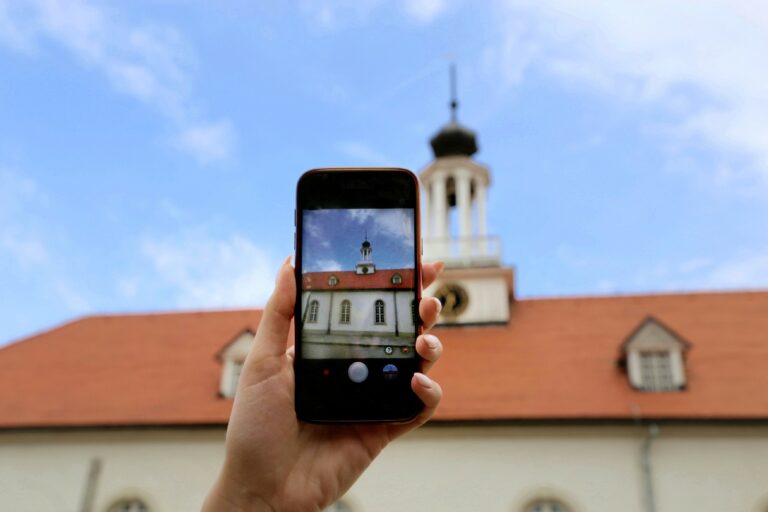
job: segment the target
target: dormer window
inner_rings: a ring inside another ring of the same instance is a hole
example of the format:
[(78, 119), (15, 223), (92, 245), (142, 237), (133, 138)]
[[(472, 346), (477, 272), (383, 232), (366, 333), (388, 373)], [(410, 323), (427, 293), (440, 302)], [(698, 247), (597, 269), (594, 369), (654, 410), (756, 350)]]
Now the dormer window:
[(671, 351), (656, 350), (654, 351), (640, 351), (639, 354), (641, 386), (643, 390), (650, 391), (667, 391), (679, 389), (675, 384), (674, 374), (672, 367), (672, 356)]
[(626, 368), (630, 384), (638, 390), (648, 392), (661, 392), (678, 391), (685, 388), (687, 381), (685, 371), (684, 356), (690, 345), (675, 332), (653, 317), (648, 317), (629, 335), (622, 345), (622, 352), (619, 363)]
[(227, 399), (234, 397), (245, 360), (253, 342), (254, 334), (251, 330), (247, 329), (236, 336), (216, 355), (222, 363), (219, 394)]
[(391, 278), (391, 283), (394, 285), (398, 285), (402, 284), (403, 280), (402, 275), (398, 273), (395, 273)]
[(328, 285), (331, 287), (335, 287), (339, 282), (338, 276), (332, 275), (328, 278)]

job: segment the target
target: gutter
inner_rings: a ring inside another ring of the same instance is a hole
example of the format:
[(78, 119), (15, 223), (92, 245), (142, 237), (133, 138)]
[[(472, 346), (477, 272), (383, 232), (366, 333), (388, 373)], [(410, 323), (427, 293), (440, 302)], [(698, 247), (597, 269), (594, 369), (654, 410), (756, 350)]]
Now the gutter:
[(659, 428), (657, 424), (653, 423), (648, 426), (648, 430), (641, 446), (641, 459), (645, 508), (646, 512), (657, 512), (653, 482), (651, 454), (651, 450), (653, 442), (658, 436), (659, 432)]

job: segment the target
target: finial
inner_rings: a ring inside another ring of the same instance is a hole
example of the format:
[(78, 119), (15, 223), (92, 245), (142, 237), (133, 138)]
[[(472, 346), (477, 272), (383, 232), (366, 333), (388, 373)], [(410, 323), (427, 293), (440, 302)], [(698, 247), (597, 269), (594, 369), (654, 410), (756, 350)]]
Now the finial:
[(456, 87), (456, 67), (455, 62), (451, 62), (450, 67), (450, 91), (451, 99), (450, 103), (451, 113), (451, 121), (456, 123), (457, 119), (457, 113), (458, 103)]

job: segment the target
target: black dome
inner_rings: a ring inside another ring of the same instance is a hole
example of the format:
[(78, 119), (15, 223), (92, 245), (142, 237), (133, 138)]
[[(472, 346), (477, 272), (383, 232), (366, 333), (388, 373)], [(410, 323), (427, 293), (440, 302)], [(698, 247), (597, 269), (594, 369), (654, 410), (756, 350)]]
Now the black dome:
[(471, 156), (478, 151), (475, 132), (461, 125), (455, 121), (451, 121), (440, 130), (430, 141), (435, 157), (453, 156), (456, 155)]
[(367, 248), (369, 248), (371, 245), (369, 241), (367, 240), (366, 240), (362, 243), (362, 247)]

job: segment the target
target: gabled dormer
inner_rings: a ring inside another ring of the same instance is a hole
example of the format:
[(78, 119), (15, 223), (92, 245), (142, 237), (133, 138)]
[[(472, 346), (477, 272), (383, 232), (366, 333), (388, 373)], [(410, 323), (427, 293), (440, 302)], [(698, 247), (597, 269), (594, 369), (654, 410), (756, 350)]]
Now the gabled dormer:
[(249, 329), (245, 329), (236, 336), (219, 351), (217, 358), (222, 362), (219, 394), (227, 399), (234, 397), (238, 382), (244, 362), (254, 340), (254, 332)]
[(637, 390), (648, 392), (660, 392), (677, 391), (685, 389), (687, 383), (685, 367), (685, 353), (690, 348), (690, 344), (674, 331), (650, 315), (634, 329), (621, 345), (620, 365), (626, 369), (630, 384)]

